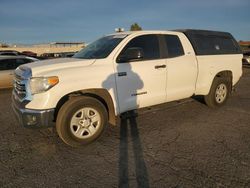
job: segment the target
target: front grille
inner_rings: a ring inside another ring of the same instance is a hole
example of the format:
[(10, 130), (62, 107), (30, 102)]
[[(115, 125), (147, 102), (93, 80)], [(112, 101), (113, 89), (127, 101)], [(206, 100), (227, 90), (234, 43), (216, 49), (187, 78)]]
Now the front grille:
[(26, 97), (26, 91), (25, 80), (24, 80), (20, 77), (17, 75), (15, 75), (14, 80), (14, 89), (16, 93), (20, 100), (21, 99), (22, 99)]

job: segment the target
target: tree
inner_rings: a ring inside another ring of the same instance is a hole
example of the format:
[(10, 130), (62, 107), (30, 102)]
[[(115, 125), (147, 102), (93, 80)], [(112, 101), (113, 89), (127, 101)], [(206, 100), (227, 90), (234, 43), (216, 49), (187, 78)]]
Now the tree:
[(131, 25), (130, 30), (131, 31), (139, 31), (143, 29), (136, 23), (135, 23)]

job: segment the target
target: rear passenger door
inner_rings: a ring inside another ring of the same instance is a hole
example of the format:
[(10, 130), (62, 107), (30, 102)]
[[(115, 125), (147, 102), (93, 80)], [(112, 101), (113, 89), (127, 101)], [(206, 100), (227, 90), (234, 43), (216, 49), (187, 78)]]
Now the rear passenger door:
[[(167, 56), (166, 60), (167, 70), (167, 101), (172, 101), (180, 99), (187, 98), (193, 95), (195, 91), (195, 87), (197, 75), (197, 67), (196, 58), (190, 43), (186, 39), (185, 37), (181, 38), (176, 35), (162, 35), (162, 39), (165, 44), (166, 56)], [(188, 51), (184, 49), (182, 44), (184, 44), (187, 49), (191, 49), (193, 51)]]

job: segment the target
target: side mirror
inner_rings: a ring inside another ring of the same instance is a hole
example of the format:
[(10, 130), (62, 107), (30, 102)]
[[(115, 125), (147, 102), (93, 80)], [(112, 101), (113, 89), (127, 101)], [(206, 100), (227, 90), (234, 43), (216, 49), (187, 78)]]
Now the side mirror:
[(133, 61), (137, 61), (141, 59), (143, 59), (144, 56), (143, 49), (138, 47), (131, 47), (133, 48), (129, 48), (118, 57), (118, 62), (120, 63)]

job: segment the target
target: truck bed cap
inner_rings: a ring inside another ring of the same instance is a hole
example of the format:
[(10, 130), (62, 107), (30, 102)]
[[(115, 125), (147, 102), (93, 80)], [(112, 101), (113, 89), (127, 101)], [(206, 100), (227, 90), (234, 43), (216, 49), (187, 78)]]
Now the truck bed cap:
[(173, 30), (179, 32), (184, 33), (191, 43), (195, 51), (196, 55), (213, 55), (232, 54), (242, 54), (241, 48), (240, 47), (237, 42), (231, 34), (227, 32), (215, 31), (206, 30), (186, 29), (180, 29), (176, 30)]

